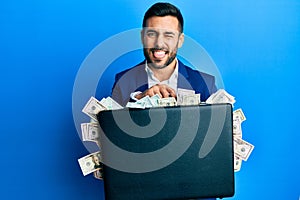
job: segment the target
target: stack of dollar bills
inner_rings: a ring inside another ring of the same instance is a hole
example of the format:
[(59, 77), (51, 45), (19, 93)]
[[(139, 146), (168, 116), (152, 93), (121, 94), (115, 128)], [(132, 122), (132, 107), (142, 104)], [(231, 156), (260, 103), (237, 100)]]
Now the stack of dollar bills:
[(242, 139), (242, 128), (241, 126), (242, 122), (246, 120), (246, 118), (242, 110), (243, 109), (238, 109), (233, 112), (233, 133), (234, 139), (233, 137), (234, 147), (234, 169), (236, 172), (241, 170), (242, 161), (247, 161), (247, 160), (249, 157), (255, 146), (246, 141)]
[[(100, 129), (98, 121), (96, 115), (100, 112), (104, 110), (113, 110), (120, 109), (124, 108), (120, 105), (110, 97), (104, 98), (100, 101), (93, 97), (91, 97), (84, 107), (82, 112), (89, 116), (92, 120), (88, 123), (82, 123), (81, 125), (82, 141), (89, 141), (94, 142), (98, 145), (99, 149), (100, 149), (99, 139), (100, 135)], [(101, 180), (103, 179), (102, 168), (103, 164), (102, 163), (101, 154), (100, 150), (99, 151), (90, 154), (79, 159), (78, 160), (81, 169), (84, 176), (93, 173), (94, 177)]]
[(177, 93), (177, 101), (174, 97), (170, 97), (162, 98), (157, 94), (151, 97), (147, 96), (146, 96), (135, 102), (128, 102), (126, 106), (126, 107), (131, 108), (139, 108), (141, 109), (155, 107), (164, 107), (182, 105), (199, 105), (200, 103), (200, 94), (195, 94), (195, 90), (190, 90), (178, 88)]
[[(126, 106), (128, 108), (135, 108), (142, 109), (154, 107), (164, 107), (182, 105), (198, 105), (201, 103), (212, 104), (229, 103), (233, 106), (235, 102), (235, 98), (223, 89), (218, 90), (217, 92), (213, 94), (204, 102), (200, 102), (200, 94), (195, 94), (196, 91), (178, 88), (177, 93), (177, 100), (173, 97), (161, 98), (158, 94), (151, 97), (147, 96), (135, 102), (128, 102)], [(91, 141), (96, 143), (100, 150), (99, 138), (101, 133), (99, 125), (96, 117), (98, 113), (104, 110), (113, 110), (122, 109), (124, 108), (110, 97), (104, 98), (100, 101), (93, 97), (92, 96), (81, 111), (91, 118), (90, 123), (81, 123), (82, 141)], [(241, 123), (246, 120), (246, 118), (241, 108), (233, 111), (233, 129), (234, 161), (234, 168), (235, 172), (240, 171), (242, 163), (242, 161), (247, 161), (254, 147), (253, 145), (242, 139), (242, 130)], [(102, 167), (101, 152), (99, 151), (90, 154), (79, 159), (78, 160), (81, 169), (84, 176), (93, 173), (95, 178), (102, 180), (103, 176), (102, 171)]]
[[(242, 161), (247, 161), (250, 155), (254, 148), (254, 146), (248, 142), (242, 139), (242, 125), (241, 127), (242, 122), (246, 120), (246, 118), (241, 108), (238, 109), (234, 111), (233, 112), (233, 134), (234, 156), (234, 171), (236, 172), (240, 171), (242, 163)], [(215, 93), (210, 96), (206, 101), (207, 105), (208, 104), (229, 103), (233, 105), (235, 102), (235, 97), (227, 93), (224, 89), (220, 89)]]

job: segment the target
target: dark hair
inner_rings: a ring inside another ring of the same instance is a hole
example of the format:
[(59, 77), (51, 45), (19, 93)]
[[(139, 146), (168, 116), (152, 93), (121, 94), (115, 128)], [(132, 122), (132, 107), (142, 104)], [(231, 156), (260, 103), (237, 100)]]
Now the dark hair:
[(160, 16), (158, 17), (168, 16), (168, 15), (176, 17), (178, 19), (180, 27), (179, 27), (181, 32), (183, 32), (183, 17), (179, 9), (175, 6), (169, 3), (157, 3), (153, 5), (146, 11), (146, 12), (143, 19), (143, 28), (146, 27), (146, 21), (150, 18), (154, 16)]

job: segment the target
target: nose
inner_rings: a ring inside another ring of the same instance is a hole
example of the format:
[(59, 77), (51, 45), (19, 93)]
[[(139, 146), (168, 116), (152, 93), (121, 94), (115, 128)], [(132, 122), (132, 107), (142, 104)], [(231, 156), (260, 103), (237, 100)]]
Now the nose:
[(156, 43), (156, 47), (161, 48), (164, 46), (164, 38), (162, 34), (160, 34), (157, 36)]

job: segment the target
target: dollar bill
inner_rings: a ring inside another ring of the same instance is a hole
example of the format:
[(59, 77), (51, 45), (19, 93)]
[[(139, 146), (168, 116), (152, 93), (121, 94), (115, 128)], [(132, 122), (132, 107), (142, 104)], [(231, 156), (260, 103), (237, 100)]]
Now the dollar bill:
[(106, 109), (104, 110), (111, 110), (112, 105), (109, 105), (109, 101), (108, 103), (106, 98), (102, 98), (99, 102), (101, 105), (102, 106)]
[(215, 97), (217, 93), (216, 91), (215, 93), (211, 94), (207, 99), (205, 103), (210, 104), (212, 104), (212, 101)]
[(246, 118), (241, 108), (238, 109), (233, 112), (233, 118), (240, 118), (241, 122), (245, 121), (246, 119)]
[(83, 157), (79, 159), (78, 158), (78, 162), (80, 166), (82, 172), (84, 176), (85, 176), (98, 170), (102, 167), (102, 162), (101, 164), (102, 159), (101, 156), (100, 151), (93, 153)]
[(158, 106), (161, 107), (176, 106), (177, 104), (176, 99), (173, 97), (166, 97), (168, 98), (164, 98), (158, 99)]
[(137, 108), (144, 109), (145, 108), (145, 104), (142, 102), (136, 103), (138, 102), (128, 102), (126, 106), (126, 107), (131, 108)]
[(212, 94), (206, 101), (207, 104), (212, 104), (225, 103), (229, 103), (233, 105), (235, 102), (235, 97), (234, 97), (228, 93), (223, 89), (219, 89), (216, 93)]
[(92, 141), (96, 142), (100, 135), (100, 128), (98, 123), (82, 123), (81, 126), (82, 136), (82, 140), (85, 141)]
[[(108, 111), (109, 110), (115, 110), (124, 108), (113, 99), (110, 97), (106, 97), (108, 98), (103, 98), (104, 101), (103, 101), (102, 105), (106, 107)], [(101, 101), (100, 102), (101, 104)]]
[(106, 108), (103, 106), (101, 104), (95, 97), (91, 97), (87, 103), (84, 107), (82, 111), (82, 112), (86, 114), (93, 119), (97, 121), (97, 117), (96, 115), (101, 111), (105, 110)]
[(82, 123), (81, 126), (82, 140), (85, 141), (86, 141), (86, 136), (88, 131), (87, 127), (87, 123)]
[(136, 101), (137, 104), (141, 104), (144, 105), (145, 108), (149, 108), (154, 106), (154, 104), (149, 96), (146, 96), (140, 99), (141, 100)]
[(237, 118), (233, 118), (233, 135), (241, 138), (242, 136), (241, 120), (239, 117), (235, 117)]
[(190, 95), (187, 95), (183, 96), (183, 101), (181, 105), (199, 105), (200, 103), (200, 94), (194, 94)]
[(249, 157), (254, 148), (255, 147), (251, 144), (238, 137), (234, 137), (233, 141), (234, 143), (234, 151), (235, 155), (241, 158), (242, 160), (247, 161), (247, 160)]
[(131, 108), (137, 108), (141, 109), (155, 107), (159, 106), (158, 101), (158, 100), (162, 98), (157, 94), (151, 97), (147, 96), (146, 96), (140, 99), (135, 102), (128, 102), (126, 105), (126, 107)]
[(240, 171), (242, 163), (242, 159), (240, 157), (236, 156), (234, 156), (234, 172), (236, 172)]
[(221, 89), (219, 93), (217, 93), (213, 100), (214, 103), (227, 103), (234, 104), (235, 102), (235, 98), (227, 93), (226, 91)]
[(126, 105), (127, 108), (134, 108), (145, 109), (145, 105), (144, 102), (138, 102), (140, 103), (134, 102), (128, 102)]
[(158, 105), (158, 99), (162, 98), (157, 94), (153, 95), (155, 96), (150, 97), (153, 107), (157, 107)]
[(179, 105), (183, 105), (184, 103), (184, 97), (187, 96), (194, 95), (195, 93), (195, 91), (193, 90), (191, 90), (179, 88), (177, 90), (177, 104)]
[(122, 109), (123, 107), (110, 97), (106, 97), (108, 98), (102, 98), (100, 102), (99, 102), (101, 105), (102, 106), (107, 110), (111, 110)]
[(100, 168), (96, 171), (93, 172), (93, 175), (96, 179), (103, 180), (103, 168), (102, 167)]
[(96, 179), (103, 180), (103, 170), (101, 169), (98, 170), (93, 172), (93, 174)]

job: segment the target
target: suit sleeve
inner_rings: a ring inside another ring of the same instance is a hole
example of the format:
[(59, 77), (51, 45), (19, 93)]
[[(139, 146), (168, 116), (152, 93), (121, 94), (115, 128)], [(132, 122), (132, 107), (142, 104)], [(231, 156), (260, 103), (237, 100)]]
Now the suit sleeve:
[(120, 87), (119, 78), (120, 80), (120, 76), (118, 73), (115, 77), (115, 82), (113, 86), (111, 94), (112, 94), (112, 98), (121, 105), (124, 106), (123, 100), (121, 99), (123, 99), (122, 96), (123, 96), (121, 91), (122, 91)]
[(213, 76), (211, 76), (212, 81), (211, 79), (210, 83), (211, 83), (209, 87), (208, 85), (209, 95), (210, 95), (216, 92), (217, 90), (217, 88), (215, 82), (215, 77)]

